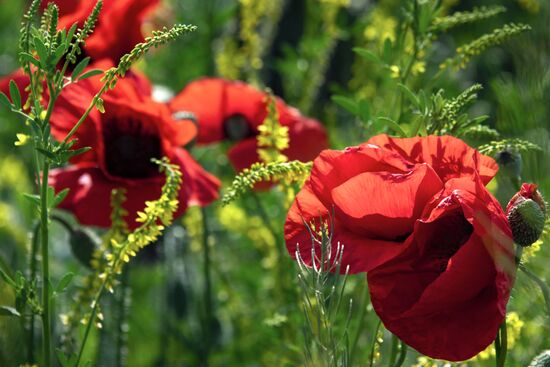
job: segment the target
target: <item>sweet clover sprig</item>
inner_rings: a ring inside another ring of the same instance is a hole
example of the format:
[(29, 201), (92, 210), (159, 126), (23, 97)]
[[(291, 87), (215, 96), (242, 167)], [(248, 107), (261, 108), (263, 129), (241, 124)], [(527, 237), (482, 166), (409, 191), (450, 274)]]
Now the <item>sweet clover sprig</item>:
[(236, 176), (232, 183), (227, 190), (226, 194), (222, 198), (223, 205), (227, 205), (251, 188), (257, 183), (264, 181), (274, 181), (281, 180), (290, 183), (295, 182), (300, 183), (304, 182), (312, 166), (312, 163), (305, 163), (298, 161), (288, 161), (290, 162), (256, 163), (249, 168), (244, 170)]

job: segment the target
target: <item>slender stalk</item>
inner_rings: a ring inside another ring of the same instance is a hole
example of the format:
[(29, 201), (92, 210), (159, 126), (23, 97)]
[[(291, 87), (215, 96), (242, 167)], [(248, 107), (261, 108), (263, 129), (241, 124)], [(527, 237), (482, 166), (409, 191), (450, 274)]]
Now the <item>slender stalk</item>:
[(121, 279), (121, 283), (119, 287), (120, 292), (117, 304), (118, 311), (116, 337), (116, 367), (122, 367), (125, 365), (126, 351), (126, 333), (125, 329), (126, 319), (126, 310), (128, 309), (131, 299), (129, 287), (129, 268), (124, 270)]
[[(40, 223), (37, 223), (34, 228), (31, 241), (31, 250), (29, 266), (30, 272), (30, 278), (32, 282), (36, 279), (37, 265), (38, 240), (40, 228)], [(27, 353), (27, 362), (31, 364), (35, 362), (34, 349), (34, 345), (35, 337), (34, 333), (35, 325), (35, 315), (33, 311), (30, 316), (29, 324), (28, 328)]]
[(349, 365), (353, 367), (353, 363), (355, 356), (359, 339), (361, 334), (363, 330), (363, 326), (366, 314), (367, 307), (369, 296), (368, 288), (365, 282), (363, 291), (362, 300), (363, 300), (360, 306), (360, 313), (358, 318), (357, 329), (351, 348), (349, 360)]
[(253, 198), (256, 205), (257, 211), (264, 224), (271, 234), (276, 242), (278, 238), (277, 233), (273, 227), (265, 209), (260, 199), (257, 194), (253, 191), (251, 191), (251, 195), (249, 195)]
[(107, 91), (109, 82), (105, 82), (101, 89), (93, 98), (90, 104), (84, 113), (78, 121), (69, 132), (63, 140), (62, 144), (66, 144), (69, 140), (76, 132), (82, 124), (87, 118), (95, 106), (99, 98)]
[(206, 208), (201, 208), (203, 229), (203, 265), (204, 287), (204, 297), (205, 317), (203, 329), (204, 337), (203, 357), (202, 362), (204, 366), (208, 366), (208, 358), (210, 353), (212, 340), (211, 332), (212, 322), (212, 296), (211, 265), (211, 259), (208, 241), (209, 233), (209, 228), (207, 218), (207, 213)]
[(396, 361), (397, 357), (398, 350), (399, 344), (399, 340), (393, 333), (392, 335), (392, 342), (390, 356), (389, 360), (388, 367), (393, 367)]
[(48, 191), (48, 179), (50, 164), (49, 160), (45, 158), (43, 166), (41, 193), (41, 218), (40, 222), (42, 265), (42, 303), (43, 311), (42, 315), (43, 333), (43, 352), (44, 366), (49, 367), (51, 364), (51, 323), (50, 300), (50, 294), (49, 251), (48, 245), (49, 227), (49, 214)]
[(400, 346), (400, 351), (398, 359), (394, 367), (401, 367), (405, 361), (408, 349), (408, 347), (405, 343), (401, 341)]
[(501, 325), (499, 333), (500, 335), (500, 352), (498, 357), (496, 366), (499, 367), (504, 367), (507, 355), (507, 329), (506, 318)]
[(373, 367), (374, 363), (375, 355), (375, 350), (377, 342), (378, 337), (378, 333), (382, 323), (380, 319), (377, 324), (376, 328), (373, 335), (373, 339), (371, 345), (370, 358), (369, 363), (369, 367)]
[(91, 328), (94, 323), (97, 312), (98, 307), (109, 277), (107, 276), (103, 281), (101, 286), (93, 302), (92, 310), (87, 324), (82, 342), (74, 367), (78, 367), (82, 357), (85, 347)]

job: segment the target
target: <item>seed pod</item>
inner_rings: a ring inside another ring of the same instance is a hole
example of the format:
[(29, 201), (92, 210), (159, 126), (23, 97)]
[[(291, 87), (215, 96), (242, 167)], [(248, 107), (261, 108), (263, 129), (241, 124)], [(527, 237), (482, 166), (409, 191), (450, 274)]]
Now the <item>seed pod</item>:
[(537, 185), (531, 184), (523, 184), (521, 189), (510, 201), (506, 209), (508, 221), (512, 230), (514, 241), (519, 245), (525, 247), (529, 246), (539, 239), (542, 234), (544, 228), (546, 215), (546, 206), (543, 197), (537, 189)]

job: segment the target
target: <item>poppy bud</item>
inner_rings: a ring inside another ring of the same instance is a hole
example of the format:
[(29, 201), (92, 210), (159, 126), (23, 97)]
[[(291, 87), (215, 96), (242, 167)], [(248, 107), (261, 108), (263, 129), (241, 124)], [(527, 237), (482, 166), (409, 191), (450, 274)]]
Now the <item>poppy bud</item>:
[(546, 350), (533, 359), (534, 360), (530, 363), (529, 367), (550, 367), (550, 350)]
[(537, 189), (537, 185), (524, 183), (519, 192), (514, 195), (510, 201), (506, 210), (508, 221), (511, 227), (514, 239), (517, 244), (521, 246), (526, 247), (537, 241), (542, 234), (545, 225), (546, 205), (542, 196)]
[(70, 244), (73, 255), (84, 265), (91, 269), (91, 261), (93, 257), (93, 254), (97, 247), (99, 240), (95, 234), (89, 231), (81, 229), (77, 229), (72, 231), (70, 235)]

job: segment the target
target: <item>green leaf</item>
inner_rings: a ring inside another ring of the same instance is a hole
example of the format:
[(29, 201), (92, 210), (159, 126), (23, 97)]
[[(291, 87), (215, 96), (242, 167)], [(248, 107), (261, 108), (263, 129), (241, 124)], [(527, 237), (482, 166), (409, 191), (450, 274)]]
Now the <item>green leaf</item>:
[(7, 96), (2, 92), (0, 92), (0, 104), (1, 104), (7, 108), (11, 110), (13, 107), (12, 103), (11, 102)]
[(398, 82), (398, 87), (400, 88), (402, 92), (413, 104), (416, 108), (420, 108), (420, 103), (418, 98), (406, 85), (399, 83)]
[(54, 197), (53, 202), (51, 205), (52, 208), (56, 207), (65, 199), (69, 192), (69, 188), (67, 188), (62, 190)]
[(13, 287), (17, 287), (17, 285), (13, 279), (2, 269), (0, 267), (0, 277), (7, 283)]
[(10, 95), (13, 102), (14, 107), (17, 109), (21, 109), (21, 95), (18, 87), (14, 80), (10, 80)]
[(86, 57), (77, 64), (73, 70), (73, 72), (71, 76), (71, 78), (73, 81), (77, 79), (78, 77), (82, 72), (88, 65), (90, 61), (90, 57)]
[(25, 52), (21, 52), (19, 55), (22, 61), (31, 63), (36, 66), (39, 67), (40, 67), (40, 61), (35, 58), (30, 54)]
[(37, 205), (39, 208), (41, 205), (41, 200), (39, 195), (36, 195), (24, 193), (21, 195), (31, 203)]
[(351, 113), (355, 115), (359, 115), (359, 109), (356, 102), (352, 99), (344, 96), (338, 95), (332, 96), (332, 101)]
[(80, 75), (79, 80), (83, 80), (94, 76), (99, 75), (104, 73), (104, 71), (100, 69), (94, 69), (84, 73), (81, 77)]
[(40, 62), (43, 67), (47, 67), (47, 60), (49, 55), (49, 51), (48, 50), (40, 38), (36, 37), (34, 39), (34, 45), (40, 60)]
[(66, 51), (66, 45), (64, 44), (60, 44), (56, 49), (54, 53), (53, 62), (53, 64), (57, 65), (57, 64), (61, 59), (65, 53)]
[(64, 275), (55, 288), (55, 292), (58, 293), (64, 292), (71, 282), (74, 277), (75, 274), (73, 273), (68, 273)]
[(381, 59), (374, 53), (371, 51), (364, 48), (355, 47), (353, 50), (354, 52), (365, 59), (379, 64), (383, 63)]
[(57, 160), (57, 159), (56, 155), (52, 152), (42, 148), (37, 148), (39, 147), (35, 148), (37, 151), (46, 157), (53, 160)]
[(19, 312), (14, 308), (9, 306), (0, 306), (0, 316), (6, 316), (17, 317), (21, 316)]
[(67, 33), (66, 39), (67, 45), (71, 43), (74, 35), (78, 26), (78, 24), (76, 21), (71, 27)]
[(386, 117), (379, 117), (378, 116), (377, 121), (381, 122), (387, 126), (389, 128), (396, 132), (402, 137), (407, 137), (407, 135), (403, 129), (399, 125), (399, 124), (390, 118)]

